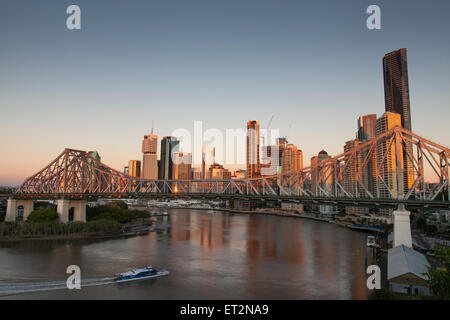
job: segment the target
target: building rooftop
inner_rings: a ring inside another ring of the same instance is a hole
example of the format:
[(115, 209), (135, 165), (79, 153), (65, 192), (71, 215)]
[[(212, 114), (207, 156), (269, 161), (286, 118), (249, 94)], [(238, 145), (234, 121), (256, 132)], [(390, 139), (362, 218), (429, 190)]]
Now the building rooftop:
[(428, 280), (427, 276), (422, 274), (427, 272), (430, 265), (425, 256), (421, 253), (403, 245), (401, 245), (388, 250), (388, 281), (408, 274), (424, 280)]

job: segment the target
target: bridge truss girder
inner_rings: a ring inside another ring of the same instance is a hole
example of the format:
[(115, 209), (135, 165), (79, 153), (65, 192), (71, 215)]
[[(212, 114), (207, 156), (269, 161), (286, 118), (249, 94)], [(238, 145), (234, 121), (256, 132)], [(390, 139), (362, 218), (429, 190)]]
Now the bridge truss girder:
[[(388, 199), (409, 200), (413, 199), (433, 201), (445, 192), (450, 200), (450, 186), (449, 171), (450, 150), (400, 127), (396, 127), (369, 141), (360, 144), (354, 148), (337, 156), (320, 161), (315, 165), (291, 172), (251, 179), (233, 180), (148, 180), (131, 177), (109, 167), (91, 156), (88, 152), (70, 149), (66, 149), (46, 167), (27, 179), (16, 192), (16, 196), (25, 195), (51, 195), (72, 194), (87, 195), (132, 195), (143, 194), (190, 193), (227, 195), (248, 195), (276, 197), (295, 196), (302, 198), (360, 199)], [(424, 164), (428, 164), (436, 175), (438, 181), (432, 190), (425, 190)]]

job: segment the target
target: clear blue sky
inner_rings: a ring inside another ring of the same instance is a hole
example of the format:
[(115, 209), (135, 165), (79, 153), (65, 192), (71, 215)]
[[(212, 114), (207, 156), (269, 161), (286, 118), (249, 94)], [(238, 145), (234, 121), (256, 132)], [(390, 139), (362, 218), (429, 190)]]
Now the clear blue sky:
[[(47, 164), (66, 147), (99, 151), (104, 162), (121, 171), (129, 159), (141, 159), (141, 138), (149, 132), (154, 119), (156, 132), (161, 138), (178, 128), (193, 129), (194, 120), (202, 120), (205, 128), (244, 128), (247, 120), (259, 120), (264, 128), (271, 115), (276, 114), (272, 126), (286, 136), (291, 123), (289, 140), (304, 151), (304, 165), (309, 165), (309, 158), (323, 149), (334, 155), (342, 152), (345, 141), (354, 138), (358, 116), (371, 113), (381, 114), (385, 111), (381, 63), (384, 53), (404, 47), (408, 49), (410, 95), (413, 131), (441, 144), (450, 146), (450, 32), (450, 1), (397, 1), (331, 0), (327, 1), (247, 0), (210, 0), (46, 1), (1, 0), (0, 8), (0, 185), (17, 184)], [(367, 30), (366, 25), (366, 9), (371, 3), (381, 6), (382, 30)], [(71, 3), (81, 6), (81, 31), (69, 31), (66, 27), (66, 9)]]

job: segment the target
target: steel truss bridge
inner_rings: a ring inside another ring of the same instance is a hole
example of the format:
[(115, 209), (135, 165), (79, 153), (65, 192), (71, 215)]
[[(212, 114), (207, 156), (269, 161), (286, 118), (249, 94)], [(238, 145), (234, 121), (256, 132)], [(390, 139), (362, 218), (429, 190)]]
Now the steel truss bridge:
[[(450, 149), (421, 137), (400, 127), (395, 127), (385, 133), (369, 141), (360, 143), (348, 151), (337, 156), (328, 158), (313, 165), (294, 172), (263, 176), (259, 178), (238, 180), (148, 180), (131, 177), (108, 166), (94, 158), (88, 152), (71, 149), (66, 149), (46, 167), (27, 179), (12, 197), (18, 199), (92, 199), (109, 197), (122, 198), (148, 198), (181, 197), (205, 199), (242, 199), (356, 206), (374, 206), (395, 207), (402, 203), (411, 207), (450, 208), (450, 184), (449, 173)], [(430, 190), (426, 188), (424, 169), (425, 163), (429, 166), (437, 181)]]

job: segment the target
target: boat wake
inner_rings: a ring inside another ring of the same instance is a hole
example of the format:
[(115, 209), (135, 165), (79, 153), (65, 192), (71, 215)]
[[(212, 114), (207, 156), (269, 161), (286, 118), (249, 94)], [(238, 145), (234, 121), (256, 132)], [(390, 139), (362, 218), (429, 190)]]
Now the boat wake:
[[(22, 279), (18, 280), (0, 280), (0, 297), (5, 296), (36, 292), (56, 290), (67, 289), (66, 281), (31, 281), (27, 279)], [(85, 287), (105, 285), (109, 284), (114, 283), (114, 278), (111, 277), (107, 278), (98, 278), (86, 279), (81, 281), (81, 288)]]

